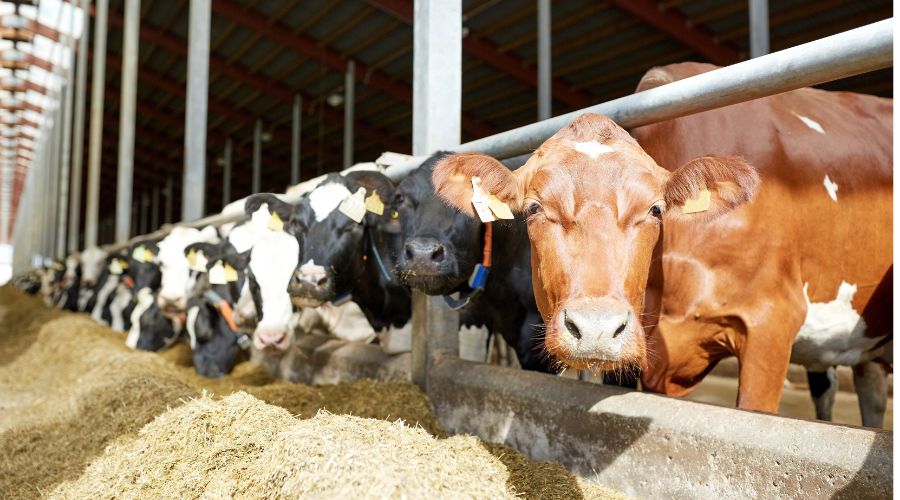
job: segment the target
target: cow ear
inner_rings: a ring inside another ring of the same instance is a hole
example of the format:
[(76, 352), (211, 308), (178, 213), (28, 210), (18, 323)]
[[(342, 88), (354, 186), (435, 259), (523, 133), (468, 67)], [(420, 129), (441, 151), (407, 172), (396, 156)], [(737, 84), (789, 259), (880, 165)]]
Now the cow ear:
[(667, 207), (666, 218), (685, 221), (702, 221), (711, 220), (729, 212), (752, 199), (759, 187), (760, 180), (757, 170), (740, 157), (705, 156), (691, 160), (674, 171), (666, 182), (664, 199)]
[(523, 193), (513, 172), (497, 160), (487, 155), (471, 153), (449, 155), (443, 158), (435, 165), (432, 175), (432, 180), (437, 194), (451, 205), (457, 208), (470, 217), (476, 218), (472, 203), (473, 190), (472, 178), (478, 176), (481, 180), (481, 187), (489, 194), (493, 195), (506, 204), (514, 211), (518, 211), (522, 204)]

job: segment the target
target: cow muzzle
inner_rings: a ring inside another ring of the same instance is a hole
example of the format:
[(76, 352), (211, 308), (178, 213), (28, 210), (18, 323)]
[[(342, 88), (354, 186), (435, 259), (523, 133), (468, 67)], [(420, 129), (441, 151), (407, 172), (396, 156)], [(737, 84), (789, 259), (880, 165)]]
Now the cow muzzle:
[(433, 238), (413, 238), (404, 245), (405, 269), (406, 273), (415, 275), (428, 276), (433, 276), (444, 274), (450, 265), (452, 265), (452, 256), (441, 242)]
[(545, 341), (548, 352), (565, 365), (578, 369), (587, 369), (605, 371), (638, 364), (642, 355), (641, 341), (638, 334), (640, 326), (631, 307), (628, 303), (609, 298), (588, 298), (564, 302), (558, 309), (548, 327), (547, 337)]
[(316, 307), (326, 302), (335, 298), (334, 281), (331, 273), (322, 268), (310, 270), (301, 267), (294, 273), (288, 287), (288, 292), (294, 305), (300, 307)]
[(290, 344), (288, 334), (285, 330), (277, 329), (262, 329), (258, 328), (253, 336), (253, 341), (254, 345), (258, 350), (265, 351), (283, 352), (287, 350)]
[(161, 294), (158, 297), (158, 306), (163, 314), (168, 317), (174, 317), (186, 311), (186, 298), (183, 296), (174, 296)]

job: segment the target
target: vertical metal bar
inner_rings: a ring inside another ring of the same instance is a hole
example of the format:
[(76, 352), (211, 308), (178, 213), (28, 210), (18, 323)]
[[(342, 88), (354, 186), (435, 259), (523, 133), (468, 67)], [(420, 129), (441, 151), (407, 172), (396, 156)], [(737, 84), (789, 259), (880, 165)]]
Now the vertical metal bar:
[(262, 135), (262, 119), (257, 119), (255, 123), (253, 138), (252, 178), (252, 193), (256, 193), (260, 192), (261, 186), (261, 157)]
[(298, 94), (294, 97), (292, 121), (291, 154), (291, 186), (300, 182), (300, 168), (301, 146), (302, 97)]
[(95, 36), (93, 54), (93, 64), (89, 145), (87, 191), (85, 226), (85, 246), (89, 248), (97, 246), (97, 240), (99, 209), (101, 154), (103, 127), (103, 100), (105, 78), (108, 6), (108, 0), (97, 0), (95, 19)]
[(68, 214), (69, 206), (70, 186), (71, 182), (70, 175), (72, 119), (75, 78), (75, 49), (74, 26), (75, 14), (73, 9), (70, 16), (68, 41), (67, 46), (69, 52), (65, 91), (64, 93), (62, 119), (62, 137), (60, 167), (60, 192), (57, 244), (57, 255), (64, 256), (68, 247), (66, 236), (69, 220)]
[(56, 93), (55, 108), (53, 115), (52, 139), (50, 153), (50, 186), (49, 215), (43, 219), (44, 230), (48, 240), (47, 255), (51, 257), (60, 257), (57, 253), (57, 236), (56, 227), (59, 222), (59, 210), (61, 182), (60, 167), (62, 140), (62, 94), (64, 89), (60, 87)]
[[(413, 155), (429, 154), (442, 148), (459, 145), (461, 116), (462, 0), (415, 0), (414, 7), (413, 121)], [(440, 297), (430, 297), (414, 291), (413, 302), (413, 331), (412, 374), (413, 382), (426, 389), (428, 368), (434, 361), (436, 353), (443, 351), (458, 356), (458, 314), (448, 308)]]
[(69, 223), (68, 248), (70, 252), (78, 251), (81, 226), (82, 177), (86, 92), (86, 81), (88, 70), (88, 48), (90, 28), (90, 0), (83, 0), (78, 4), (82, 10), (82, 31), (78, 46), (75, 91), (75, 105), (73, 121), (71, 182), (71, 191), (69, 211)]
[(749, 0), (750, 43), (750, 57), (754, 58), (765, 55), (769, 53), (769, 25), (768, 0)]
[(164, 219), (164, 223), (172, 223), (173, 221), (174, 190), (174, 180), (172, 176), (167, 177), (165, 192), (166, 200)]
[(133, 180), (137, 82), (140, 15), (140, 0), (125, 0), (124, 11), (124, 22), (120, 101), (120, 117), (116, 208), (115, 217), (115, 242), (119, 243), (126, 242), (132, 233), (130, 225), (131, 215)]
[(192, 0), (190, 4), (187, 76), (184, 172), (182, 191), (182, 221), (190, 221), (204, 216), (205, 197), (207, 113), (208, 101), (208, 81), (211, 5), (211, 0)]
[(223, 208), (230, 203), (231, 192), (232, 164), (232, 140), (229, 136), (226, 141), (223, 157), (223, 180), (222, 184), (223, 188), (222, 195), (222, 204)]
[(355, 101), (355, 62), (351, 59), (347, 64), (347, 68), (345, 76), (344, 119), (344, 148), (343, 152), (344, 168), (352, 166), (354, 161), (353, 157), (354, 153), (354, 123)]
[(154, 231), (159, 228), (159, 210), (160, 206), (159, 204), (160, 190), (159, 186), (154, 186), (152, 192), (151, 208), (150, 217), (150, 231)]
[(15, 160), (11, 160), (4, 159), (2, 165), (2, 187), (0, 187), (0, 243), (9, 244), (9, 235), (10, 221), (12, 216), (11, 209), (12, 179), (14, 169), (13, 165)]
[(140, 216), (139, 231), (134, 235), (144, 235), (148, 233), (150, 203), (150, 193), (144, 192), (141, 197), (140, 208)]
[(552, 91), (551, 66), (552, 62), (551, 49), (551, 21), (552, 17), (550, 0), (537, 0), (538, 4), (538, 115), (538, 121), (552, 117)]

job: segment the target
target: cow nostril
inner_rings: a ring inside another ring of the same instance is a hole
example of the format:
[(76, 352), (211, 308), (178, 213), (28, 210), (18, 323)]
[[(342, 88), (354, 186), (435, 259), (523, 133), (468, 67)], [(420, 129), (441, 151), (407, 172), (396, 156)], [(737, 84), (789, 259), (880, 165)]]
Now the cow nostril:
[(317, 280), (316, 285), (319, 287), (323, 287), (328, 283), (329, 279), (327, 275), (321, 277)]
[(431, 253), (431, 258), (433, 262), (442, 262), (445, 257), (445, 251), (443, 245), (438, 245), (436, 249)]
[(621, 334), (626, 328), (629, 322), (630, 318), (630, 312), (629, 312), (626, 317), (625, 321), (623, 321), (621, 325), (616, 329), (613, 335), (613, 339), (614, 338)]
[(404, 253), (406, 258), (410, 260), (414, 258), (414, 251), (411, 245), (407, 244), (404, 248)]
[(572, 336), (576, 339), (580, 340), (582, 337), (581, 333), (577, 325), (573, 321), (569, 319), (565, 310), (564, 311), (564, 326)]

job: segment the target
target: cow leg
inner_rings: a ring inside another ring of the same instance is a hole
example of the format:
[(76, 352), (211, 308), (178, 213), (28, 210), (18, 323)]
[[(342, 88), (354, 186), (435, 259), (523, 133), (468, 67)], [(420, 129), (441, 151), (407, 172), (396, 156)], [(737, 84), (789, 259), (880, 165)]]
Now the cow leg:
[(883, 365), (877, 362), (867, 362), (853, 366), (854, 383), (858, 398), (862, 419), (862, 424), (867, 427), (882, 428), (887, 402), (887, 374)]
[(838, 388), (837, 376), (835, 367), (829, 367), (825, 372), (817, 372), (807, 369), (807, 376), (809, 388), (816, 412), (816, 419), (827, 421), (832, 421), (832, 410), (835, 398)]
[(792, 335), (787, 333), (780, 335), (770, 330), (766, 336), (761, 338), (753, 338), (753, 332), (747, 334), (742, 344), (736, 353), (740, 364), (739, 384), (737, 408), (776, 413), (779, 407), (790, 360)]

